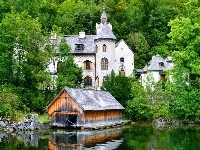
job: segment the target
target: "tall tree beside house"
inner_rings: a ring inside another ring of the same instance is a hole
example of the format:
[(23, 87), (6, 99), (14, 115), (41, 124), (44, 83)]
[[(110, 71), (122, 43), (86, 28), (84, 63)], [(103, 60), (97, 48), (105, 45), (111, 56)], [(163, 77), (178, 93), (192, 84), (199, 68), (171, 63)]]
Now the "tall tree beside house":
[(134, 66), (136, 69), (141, 68), (146, 65), (146, 61), (147, 62), (150, 60), (151, 56), (150, 47), (142, 33), (130, 33), (128, 37), (128, 42), (131, 43), (132, 50), (133, 48), (135, 53), (134, 62)]
[(71, 53), (70, 55), (70, 48), (67, 44), (65, 39), (63, 38), (62, 37), (59, 47), (59, 53), (58, 60), (60, 60), (58, 64), (58, 74), (57, 72), (58, 78), (57, 76), (56, 82), (57, 90), (59, 91), (66, 86), (69, 87), (79, 87), (82, 83), (83, 78), (82, 75), (82, 68), (78, 67), (77, 64), (74, 63), (74, 57)]
[(199, 119), (200, 113), (200, 93), (198, 89), (190, 84), (190, 81), (188, 77), (189, 73), (188, 70), (181, 67), (170, 71), (173, 77), (173, 81), (171, 82), (167, 81), (166, 88), (167, 91), (170, 96), (169, 107), (170, 105), (170, 113), (172, 113), (174, 117), (175, 118), (187, 122), (191, 121), (200, 122), (200, 117)]
[(105, 80), (102, 85), (101, 90), (105, 90), (110, 92), (113, 96), (114, 97), (125, 107), (126, 105), (126, 101), (130, 100), (131, 98), (132, 100), (132, 93), (130, 92), (132, 87), (132, 81), (133, 79), (129, 77), (123, 76), (125, 75), (119, 75), (117, 76), (114, 72), (113, 70), (110, 75), (106, 76)]
[(169, 26), (171, 27), (171, 31), (169, 35), (170, 39), (169, 43), (173, 46), (175, 50), (172, 54), (174, 60), (173, 81), (171, 84), (170, 89), (174, 94), (172, 106), (173, 111), (177, 118), (187, 121), (191, 120), (196, 121), (200, 121), (199, 117), (200, 113), (199, 114), (200, 104), (200, 96), (199, 92), (200, 84), (200, 47), (199, 49), (200, 41), (200, 19), (199, 17), (200, 13), (200, 9), (198, 5), (198, 0), (191, 0), (185, 4), (184, 9), (177, 17), (177, 18), (169, 22)]
[(51, 79), (49, 74), (46, 70), (46, 67), (51, 56), (50, 49), (47, 38), (42, 34), (41, 25), (36, 18), (35, 20), (25, 12), (21, 13), (12, 12), (7, 14), (0, 25), (0, 58), (0, 68), (1, 84), (5, 84), (10, 85), (13, 89), (13, 91), (19, 98), (21, 108), (22, 110), (24, 106), (33, 111), (41, 111), (46, 104), (44, 100), (43, 94), (41, 89), (45, 85), (49, 84)]
[(198, 6), (198, 1), (196, 0), (190, 0), (189, 2), (185, 3), (185, 8), (183, 12), (186, 12), (184, 13), (180, 13), (177, 17), (177, 18), (169, 22), (169, 26), (171, 27), (171, 31), (169, 35), (170, 39), (169, 43), (174, 47), (175, 51), (172, 53), (176, 69), (177, 68), (182, 68), (186, 69), (189, 74), (190, 83), (197, 87), (198, 88), (200, 88), (200, 47), (199, 49), (200, 41), (200, 16), (199, 18), (200, 13), (200, 9)]

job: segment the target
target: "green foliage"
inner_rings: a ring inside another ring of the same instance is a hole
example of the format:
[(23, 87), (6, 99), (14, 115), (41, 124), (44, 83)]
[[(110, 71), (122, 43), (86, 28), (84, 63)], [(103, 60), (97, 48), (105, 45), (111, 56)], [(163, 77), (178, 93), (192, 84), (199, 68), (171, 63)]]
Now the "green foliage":
[(77, 64), (74, 63), (74, 56), (69, 53), (70, 49), (68, 45), (66, 44), (65, 39), (62, 39), (60, 45), (60, 49), (59, 58), (57, 59), (61, 60), (59, 64), (60, 64), (60, 66), (58, 72), (58, 77), (56, 81), (57, 83), (57, 90), (59, 91), (66, 86), (71, 87), (76, 87), (81, 85), (82, 81), (82, 68), (78, 67)]
[(131, 84), (132, 78), (127, 77), (119, 75), (118, 77), (114, 72), (113, 70), (110, 75), (108, 75), (102, 85), (101, 89), (104, 90), (109, 91), (113, 97), (114, 96), (125, 108), (126, 104), (126, 101), (131, 99), (132, 95), (130, 94), (133, 94), (129, 91), (131, 91)]
[(18, 102), (19, 100), (17, 95), (13, 94), (12, 90), (11, 89), (11, 88), (5, 86), (1, 86), (0, 89), (0, 116), (2, 116), (6, 118), (7, 117), (15, 118), (15, 114), (19, 107), (19, 102)]
[(147, 94), (145, 90), (140, 84), (139, 82), (135, 81), (132, 84), (131, 94), (132, 92), (134, 95), (133, 99), (127, 101), (127, 103), (126, 114), (129, 119), (136, 121), (142, 121), (151, 120), (153, 118), (152, 107), (151, 103), (150, 102), (147, 98), (148, 95)]
[(151, 106), (152, 105), (148, 104), (148, 101), (143, 99), (136, 99), (136, 97), (133, 101), (129, 100), (127, 103), (127, 110), (126, 112), (129, 118), (130, 119), (136, 121), (143, 121), (152, 120), (153, 115), (152, 114)]
[[(191, 0), (185, 4), (184, 10), (188, 13), (183, 14), (179, 14), (179, 16), (175, 19), (169, 22), (170, 28), (171, 26), (171, 31), (169, 35), (170, 39), (170, 44), (174, 46), (177, 50), (172, 53), (176, 67), (182, 67), (186, 69), (189, 69), (190, 79), (195, 80), (199, 83), (200, 73), (200, 51), (199, 46), (200, 42), (200, 20), (199, 22), (200, 9), (198, 6), (198, 1), (196, 0)], [(200, 87), (200, 83), (197, 87), (198, 88)]]
[(174, 71), (173, 69), (173, 82), (171, 82), (168, 88), (168, 91), (170, 91), (171, 97), (170, 108), (175, 118), (177, 118), (186, 122), (190, 121), (194, 121), (199, 122), (200, 120), (199, 115), (200, 104), (199, 106), (200, 98), (200, 94), (198, 89), (190, 84), (190, 79), (189, 79), (187, 71), (182, 68), (181, 68)]
[(172, 54), (174, 61), (175, 66), (173, 72), (173, 82), (170, 89), (173, 94), (172, 110), (176, 117), (183, 120), (187, 121), (191, 120), (199, 122), (199, 104), (200, 96), (199, 92), (200, 82), (200, 53), (199, 49), (200, 29), (200, 23), (199, 19), (200, 9), (198, 6), (198, 0), (191, 0), (184, 4), (182, 13), (178, 14), (177, 18), (169, 22), (169, 26), (171, 27), (171, 31), (169, 35), (170, 39), (169, 43), (176, 48)]
[(1, 40), (0, 47), (0, 57), (2, 58), (0, 61), (0, 67), (1, 83), (6, 84), (12, 85), (13, 89), (17, 89), (13, 92), (19, 97), (19, 100), (23, 107), (27, 107), (31, 110), (37, 111), (41, 111), (44, 106), (40, 105), (40, 109), (32, 103), (36, 99), (42, 101), (41, 90), (45, 85), (51, 81), (49, 73), (45, 70), (48, 63), (50, 56), (51, 58), (50, 48), (48, 44), (47, 39), (42, 33), (41, 26), (37, 19), (34, 19), (25, 12), (18, 14), (20, 13), (11, 12), (13, 13), (7, 14), (0, 25), (0, 34), (1, 32), (0, 39)]
[(128, 38), (128, 42), (131, 43), (132, 43), (132, 48), (134, 48), (134, 51), (136, 54), (134, 58), (134, 67), (137, 68), (141, 68), (145, 66), (148, 61), (149, 61), (151, 57), (150, 48), (145, 38), (142, 33), (130, 33)]
[(49, 120), (48, 115), (49, 114), (40, 114), (38, 117), (38, 122), (47, 123), (51, 123), (51, 120)]
[[(163, 90), (163, 84), (152, 85), (156, 87), (153, 91), (148, 88), (144, 90), (130, 78), (122, 76), (116, 76), (113, 72), (108, 76), (103, 84), (102, 90), (108, 90), (122, 105), (127, 106), (127, 113), (129, 117), (135, 120), (148, 120), (152, 118), (163, 117), (171, 118), (175, 117), (181, 119), (199, 121), (199, 100), (200, 76), (200, 50), (199, 46), (200, 36), (200, 13), (199, 2), (196, 0), (177, 0), (173, 1), (165, 0), (103, 0), (89, 0), (85, 1), (81, 0), (35, 0), (31, 1), (17, 0), (0, 0), (0, 83), (3, 85), (9, 85), (10, 89), (3, 86), (0, 93), (2, 101), (1, 109), (1, 113), (5, 115), (12, 115), (15, 110), (32, 111), (42, 112), (44, 108), (51, 99), (55, 91), (51, 90), (52, 85), (50, 75), (45, 69), (53, 55), (52, 47), (49, 42), (49, 33), (78, 34), (79, 31), (83, 30), (88, 34), (95, 34), (95, 23), (100, 21), (100, 16), (102, 12), (102, 6), (104, 6), (109, 20), (113, 26), (113, 31), (118, 39), (122, 38), (128, 42), (135, 54), (135, 68), (142, 68), (150, 59), (152, 55), (158, 53), (163, 56), (167, 56), (172, 54), (175, 66), (172, 73), (173, 79), (173, 83), (167, 82)], [(63, 39), (59, 45), (60, 53), (58, 57), (60, 64), (56, 86), (59, 90), (65, 86), (76, 87), (82, 83), (82, 70), (74, 62), (73, 56), (69, 54), (70, 50)], [(16, 107), (13, 105), (16, 101)]]

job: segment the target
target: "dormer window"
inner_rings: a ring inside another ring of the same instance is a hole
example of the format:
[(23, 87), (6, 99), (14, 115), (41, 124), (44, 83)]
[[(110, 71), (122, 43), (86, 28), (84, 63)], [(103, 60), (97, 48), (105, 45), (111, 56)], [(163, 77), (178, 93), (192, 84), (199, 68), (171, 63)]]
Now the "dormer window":
[(124, 63), (124, 57), (121, 57), (120, 59), (120, 63)]
[(103, 52), (107, 52), (106, 51), (107, 46), (104, 44), (103, 45)]
[(75, 46), (75, 50), (80, 50), (78, 51), (83, 50), (84, 50), (84, 45), (82, 44), (76, 44)]
[(164, 62), (160, 62), (159, 64), (160, 66), (164, 66)]

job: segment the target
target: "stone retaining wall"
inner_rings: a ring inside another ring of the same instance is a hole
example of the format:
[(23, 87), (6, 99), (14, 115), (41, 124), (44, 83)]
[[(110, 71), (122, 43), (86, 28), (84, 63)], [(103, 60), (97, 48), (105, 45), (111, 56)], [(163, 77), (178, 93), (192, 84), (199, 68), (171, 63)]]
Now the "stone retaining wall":
[(23, 121), (16, 123), (11, 123), (8, 118), (8, 120), (5, 120), (0, 117), (0, 128), (4, 129), (2, 130), (10, 131), (14, 131), (19, 130), (24, 131), (29, 130), (33, 131), (31, 130), (36, 130), (44, 128), (50, 128), (50, 124), (46, 124), (38, 122), (38, 114), (32, 114), (30, 115), (26, 115), (23, 120)]

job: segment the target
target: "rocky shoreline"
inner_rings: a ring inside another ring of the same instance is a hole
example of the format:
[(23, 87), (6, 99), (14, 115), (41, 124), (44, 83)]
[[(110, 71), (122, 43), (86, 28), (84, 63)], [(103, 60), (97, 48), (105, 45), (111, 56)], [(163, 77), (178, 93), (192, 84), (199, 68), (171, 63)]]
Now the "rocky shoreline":
[[(7, 118), (6, 120), (0, 117), (0, 130), (9, 132), (20, 131), (31, 131), (43, 129), (48, 129), (52, 127), (50, 123), (48, 123), (38, 122), (38, 114), (32, 114), (30, 115), (26, 115), (23, 120), (24, 121), (18, 122), (10, 122), (9, 118), (8, 120)], [(185, 124), (183, 121), (177, 120), (173, 120), (165, 118), (157, 118), (152, 121), (152, 125), (156, 126), (158, 128), (160, 127), (172, 125), (173, 126), (179, 126)], [(122, 123), (123, 124), (132, 124), (136, 122), (126, 121), (128, 122)], [(197, 124), (194, 122), (190, 122), (187, 124)], [(103, 126), (98, 126), (101, 127), (100, 129), (102, 129), (102, 127)], [(100, 128), (94, 127), (98, 129)]]
[(38, 114), (32, 114), (30, 115), (26, 115), (23, 120), (24, 121), (18, 122), (10, 122), (10, 120), (9, 119), (5, 120), (2, 118), (0, 118), (0, 129), (6, 131), (10, 132), (19, 131), (30, 131), (42, 129), (47, 129), (51, 127), (51, 125), (49, 124), (44, 123), (40, 122), (38, 122)]

